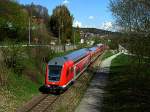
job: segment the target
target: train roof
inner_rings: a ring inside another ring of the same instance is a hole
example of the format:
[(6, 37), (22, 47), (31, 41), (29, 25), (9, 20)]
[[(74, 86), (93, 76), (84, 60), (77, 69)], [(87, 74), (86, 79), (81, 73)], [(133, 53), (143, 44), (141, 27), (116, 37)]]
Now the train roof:
[(86, 48), (82, 49), (81, 49), (68, 54), (68, 55), (63, 56), (59, 57), (57, 57), (53, 59), (50, 61), (49, 61), (48, 65), (55, 65), (62, 66), (67, 60), (71, 60), (75, 62), (80, 59), (86, 56), (88, 51), (90, 51)]
[(48, 62), (48, 65), (55, 65), (62, 66), (67, 59), (66, 60), (63, 56), (61, 57), (57, 57), (53, 59)]
[(88, 49), (93, 52), (96, 51), (97, 47), (93, 47), (91, 48)]
[(88, 54), (86, 53), (90, 51), (86, 48), (82, 49), (81, 49), (73, 52), (65, 56), (65, 58), (68, 58), (66, 59), (71, 60), (75, 62), (80, 59), (86, 56)]

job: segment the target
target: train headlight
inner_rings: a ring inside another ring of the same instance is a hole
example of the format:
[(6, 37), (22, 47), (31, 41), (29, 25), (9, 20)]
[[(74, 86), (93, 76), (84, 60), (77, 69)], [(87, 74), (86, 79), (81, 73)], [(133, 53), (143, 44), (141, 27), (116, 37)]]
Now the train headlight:
[(50, 87), (50, 85), (47, 85), (47, 87)]

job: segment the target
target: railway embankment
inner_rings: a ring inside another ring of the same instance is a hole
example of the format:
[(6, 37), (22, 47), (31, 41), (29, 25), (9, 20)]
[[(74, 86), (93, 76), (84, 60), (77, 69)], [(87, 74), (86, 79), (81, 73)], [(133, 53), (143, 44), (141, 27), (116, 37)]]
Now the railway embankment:
[[(58, 95), (54, 95), (50, 94), (43, 98), (38, 97), (33, 98), (32, 100), (28, 102), (22, 107), (16, 110), (19, 112), (39, 112), (37, 111), (44, 112), (71, 112), (75, 111), (75, 110), (77, 106), (81, 100), (84, 94), (84, 93), (89, 85), (97, 67), (100, 65), (102, 56), (101, 56), (88, 68), (89, 69), (85, 71), (72, 86), (62, 94)], [(40, 96), (42, 96), (41, 94)]]
[(64, 55), (64, 53), (72, 52), (70, 51), (58, 53), (57, 53), (46, 47), (20, 47), (10, 46), (12, 47), (8, 47), (0, 48), (0, 112), (15, 112), (17, 107), (21, 106), (23, 104), (29, 100), (33, 97), (39, 94), (39, 92), (38, 88), (42, 85), (43, 85), (45, 74), (45, 69), (46, 61), (54, 57)]

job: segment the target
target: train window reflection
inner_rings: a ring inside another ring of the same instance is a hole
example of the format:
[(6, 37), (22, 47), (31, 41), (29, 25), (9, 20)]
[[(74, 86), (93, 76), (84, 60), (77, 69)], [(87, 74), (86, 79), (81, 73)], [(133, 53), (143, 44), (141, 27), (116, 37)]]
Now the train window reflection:
[(49, 66), (49, 77), (48, 75), (49, 81), (59, 81), (60, 79), (61, 71), (62, 67), (60, 66), (51, 66), (53, 65)]

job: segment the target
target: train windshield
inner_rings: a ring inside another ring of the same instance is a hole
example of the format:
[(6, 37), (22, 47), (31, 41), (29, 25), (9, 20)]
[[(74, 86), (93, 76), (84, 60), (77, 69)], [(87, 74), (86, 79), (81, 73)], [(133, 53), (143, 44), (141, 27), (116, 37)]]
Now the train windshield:
[(49, 81), (59, 81), (60, 79), (61, 71), (62, 67), (60, 66), (54, 66), (50, 65), (49, 68), (49, 77), (48, 75)]

